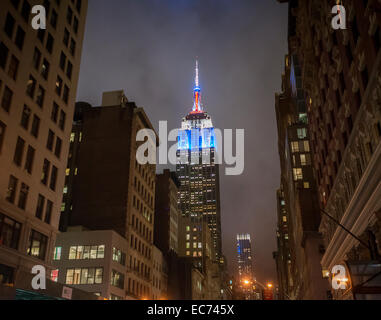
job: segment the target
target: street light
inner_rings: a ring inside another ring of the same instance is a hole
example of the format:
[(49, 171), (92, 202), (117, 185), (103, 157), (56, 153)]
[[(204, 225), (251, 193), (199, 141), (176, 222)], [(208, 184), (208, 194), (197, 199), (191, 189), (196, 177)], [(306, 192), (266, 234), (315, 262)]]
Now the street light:
[(272, 283), (268, 283), (267, 286), (270, 290), (273, 286)]

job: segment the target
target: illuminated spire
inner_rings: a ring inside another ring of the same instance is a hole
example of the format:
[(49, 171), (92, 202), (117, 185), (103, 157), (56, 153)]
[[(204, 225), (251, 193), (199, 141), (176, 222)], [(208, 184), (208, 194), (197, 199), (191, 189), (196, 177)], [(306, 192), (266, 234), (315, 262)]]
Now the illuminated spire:
[(196, 60), (195, 78), (194, 97), (194, 103), (192, 111), (192, 113), (200, 113), (204, 111), (202, 111), (201, 102), (201, 89), (199, 85), (199, 69), (198, 60)]

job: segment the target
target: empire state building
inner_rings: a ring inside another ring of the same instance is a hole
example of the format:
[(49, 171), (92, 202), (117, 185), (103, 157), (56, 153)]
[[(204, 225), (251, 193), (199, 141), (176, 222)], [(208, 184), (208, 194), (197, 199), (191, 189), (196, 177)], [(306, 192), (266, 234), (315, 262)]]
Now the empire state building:
[(179, 202), (180, 210), (183, 216), (189, 219), (191, 225), (185, 234), (179, 235), (187, 238), (182, 242), (186, 244), (186, 255), (193, 257), (201, 257), (202, 253), (201, 248), (205, 240), (203, 236), (203, 225), (207, 224), (211, 232), (212, 243), (214, 247), (215, 257), (218, 261), (222, 258), (221, 247), (220, 191), (219, 188), (219, 166), (217, 162), (217, 143), (214, 129), (211, 117), (203, 110), (203, 106), (201, 102), (201, 88), (199, 84), (199, 70), (197, 61), (196, 66), (195, 86), (194, 89), (193, 106), (192, 111), (182, 120), (182, 124), (178, 136), (178, 148), (177, 152), (178, 160), (176, 167), (177, 176), (180, 182), (179, 195)]

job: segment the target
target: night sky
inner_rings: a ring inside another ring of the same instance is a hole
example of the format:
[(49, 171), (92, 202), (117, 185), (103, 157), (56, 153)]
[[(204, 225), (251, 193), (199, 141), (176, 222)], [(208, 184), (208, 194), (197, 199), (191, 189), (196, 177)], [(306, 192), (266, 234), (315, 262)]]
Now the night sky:
[(245, 129), (245, 170), (242, 176), (226, 176), (221, 167), (221, 206), (223, 251), (227, 258), (230, 271), (234, 271), (236, 267), (236, 233), (250, 233), (252, 238), (255, 275), (260, 282), (276, 281), (275, 263), (271, 255), (276, 248), (276, 190), (279, 186), (280, 174), (277, 144), (276, 118), (274, 108), (274, 93), (280, 91), (281, 79), (287, 47), (287, 5), (282, 5), (274, 0), (89, 0), (89, 5), (78, 95), (78, 100), (88, 102), (96, 106), (101, 105), (101, 92), (124, 89), (129, 100), (144, 108), (156, 130), (160, 120), (167, 120), (169, 129), (178, 128), (182, 118), (191, 110), (192, 102), (195, 60), (198, 56), (200, 67), (200, 79), (204, 108), (212, 117), (214, 127), (222, 129)]

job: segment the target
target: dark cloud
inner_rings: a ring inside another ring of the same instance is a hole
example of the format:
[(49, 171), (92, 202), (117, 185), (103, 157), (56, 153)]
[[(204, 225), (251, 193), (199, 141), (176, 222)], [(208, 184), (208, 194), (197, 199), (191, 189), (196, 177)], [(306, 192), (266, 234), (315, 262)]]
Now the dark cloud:
[(261, 0), (89, 0), (87, 29), (82, 60), (78, 98), (99, 106), (102, 91), (124, 89), (128, 98), (144, 108), (157, 129), (159, 120), (167, 120), (170, 128), (178, 127), (182, 118), (191, 108), (195, 58), (199, 57), (204, 106), (212, 117), (215, 126), (222, 129), (244, 128), (246, 133), (245, 150), (245, 172), (241, 177), (225, 176), (221, 169), (221, 188), (223, 247), (232, 271), (236, 265), (235, 234), (245, 232), (252, 234), (255, 270), (259, 281), (275, 280), (275, 265), (271, 255), (276, 247), (275, 237), (276, 209), (275, 192), (279, 185), (279, 165), (277, 147), (276, 119), (274, 109), (274, 93), (280, 90), (281, 76), (287, 45), (287, 7), (274, 1)]

